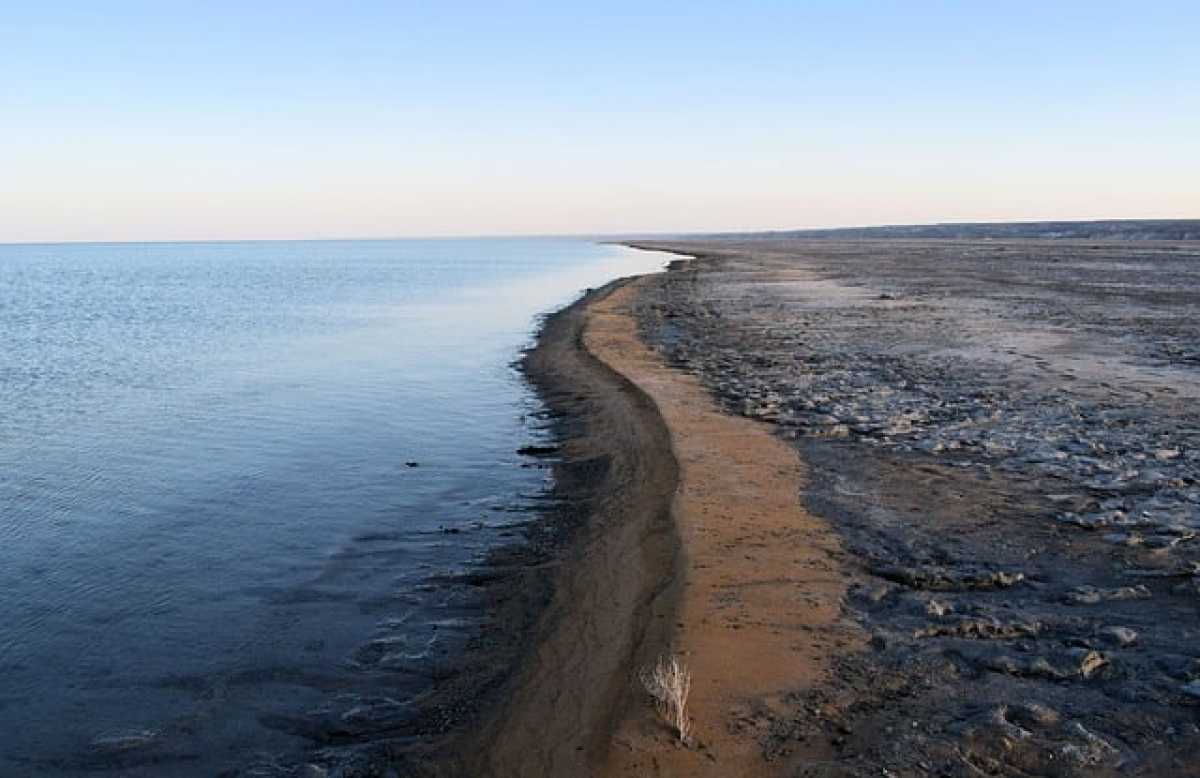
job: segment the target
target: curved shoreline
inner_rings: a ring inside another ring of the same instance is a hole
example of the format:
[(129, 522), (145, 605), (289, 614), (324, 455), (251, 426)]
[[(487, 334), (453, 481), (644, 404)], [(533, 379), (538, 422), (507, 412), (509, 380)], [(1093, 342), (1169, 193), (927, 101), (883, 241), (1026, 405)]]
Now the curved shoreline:
[[(941, 399), (983, 382), (1039, 409), (1038, 373), (976, 370), (964, 376), (889, 352), (899, 334), (908, 342), (942, 344), (945, 317), (957, 315), (959, 338), (970, 342), (972, 314), (925, 297), (897, 303), (896, 283), (925, 282), (929, 268), (881, 264), (876, 244), (729, 248), (725, 244), (639, 245), (697, 257), (672, 263), (671, 272), (615, 282), (559, 315), (559, 332), (543, 332), (544, 378), (564, 413), (585, 423), (575, 442), (585, 445), (598, 422), (606, 448), (628, 467), (624, 478), (587, 466), (595, 500), (587, 503), (585, 542), (563, 546), (555, 603), (523, 646), (536, 653), (506, 688), (506, 703), (490, 721), (472, 769), (454, 775), (744, 776), (829, 776), (883, 767), (899, 773), (1023, 772), (1030, 764), (1065, 774), (1107, 774), (1129, 768), (1149, 774), (1192, 774), (1195, 728), (1164, 742), (1155, 733), (1167, 727), (1185, 727), (1194, 708), (1195, 665), (1176, 661), (1187, 649), (1193, 591), (1194, 544), (1113, 545), (1108, 535), (1061, 529), (1059, 497), (1074, 499), (1060, 465), (1051, 492), (1029, 467), (996, 468), (985, 453), (942, 456), (912, 444), (945, 432), (937, 418), (894, 433), (846, 412), (844, 398), (876, 397), (875, 386), (918, 386), (924, 408), (955, 409)], [(637, 669), (666, 649), (682, 656), (692, 671), (692, 743), (683, 748), (637, 687)], [(624, 515), (645, 529), (645, 513), (607, 513), (629, 490), (662, 484), (640, 468), (670, 460), (675, 466), (667, 520), (655, 513), (657, 525), (678, 545), (669, 567), (644, 556), (636, 535), (619, 533)], [(1152, 467), (1183, 471), (1188, 439), (1171, 430), (1155, 438), (1090, 411), (1075, 415), (1071, 429), (1124, 441)], [(1088, 373), (1073, 379), (1076, 403), (1128, 402), (1121, 379), (1095, 388)], [(874, 288), (826, 281), (828, 256), (853, 263)], [(1008, 295), (1004, 274), (956, 282), (939, 264), (933, 276), (944, 284), (989, 282), (978, 295)], [(1150, 408), (1189, 421), (1192, 407), (1165, 386)], [(994, 247), (1041, 265), (1061, 249), (1039, 244)], [(999, 318), (1022, 354), (1048, 357), (1021, 339), (1025, 318)], [(654, 594), (639, 601), (608, 596), (612, 580)], [(938, 256), (943, 247), (905, 244), (886, 256)], [(989, 418), (993, 423), (1024, 423), (1025, 404)], [(1128, 348), (1137, 355), (1153, 352), (1159, 328)], [(1034, 727), (1015, 750), (1010, 737), (1014, 720)], [(1170, 621), (1145, 614), (1145, 599), (1174, 611)], [(1183, 274), (1178, 263), (1150, 256), (1155, 272)], [(1006, 394), (990, 389), (970, 402), (992, 408)], [(1163, 422), (1131, 410), (1153, 433)], [(1155, 297), (1147, 301), (1172, 311), (1180, 301)], [(824, 434), (824, 426), (844, 417), (854, 423)], [(614, 396), (637, 405), (637, 412), (620, 411)], [(1058, 436), (1062, 463), (1075, 454)], [(606, 428), (594, 414), (616, 413)], [(950, 268), (974, 267), (968, 254)], [(869, 372), (880, 359), (893, 372)]]
[(554, 562), (553, 593), (528, 641), (529, 651), (497, 696), (501, 699), (475, 732), (458, 745), (455, 770), (470, 776), (590, 775), (607, 751), (610, 733), (633, 700), (635, 669), (666, 646), (678, 596), (679, 542), (669, 508), (679, 478), (669, 433), (651, 398), (583, 347), (591, 307), (631, 282), (623, 278), (591, 292), (572, 305), (548, 317), (534, 349), (525, 358), (524, 369), (550, 408), (574, 421), (580, 427), (563, 444), (563, 461), (554, 468), (558, 488), (573, 496), (585, 516), (572, 517), (581, 531)]
[[(801, 747), (790, 753), (765, 753), (758, 731), (764, 710), (787, 711), (791, 694), (816, 682), (828, 668), (832, 646), (853, 643), (852, 629), (839, 621), (846, 584), (838, 542), (829, 527), (804, 509), (799, 498), (805, 472), (797, 454), (764, 425), (722, 413), (696, 378), (669, 367), (637, 334), (658, 275), (614, 281), (547, 319), (536, 348), (527, 357), (524, 368), (549, 405), (581, 426), (564, 444), (564, 461), (556, 471), (560, 487), (585, 497), (581, 532), (556, 561), (553, 595), (527, 644), (529, 652), (505, 684), (482, 726), (459, 743), (454, 774), (499, 776), (570, 775), (772, 775), (826, 758), (824, 751)], [(691, 709), (697, 737), (685, 749), (656, 717), (637, 682), (638, 670), (669, 650), (681, 654), (694, 673)], [(686, 272), (688, 263), (680, 260), (671, 269)]]

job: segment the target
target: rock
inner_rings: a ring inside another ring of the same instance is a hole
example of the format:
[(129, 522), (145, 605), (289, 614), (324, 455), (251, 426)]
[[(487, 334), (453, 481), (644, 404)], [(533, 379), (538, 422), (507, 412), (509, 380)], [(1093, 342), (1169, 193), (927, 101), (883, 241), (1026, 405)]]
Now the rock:
[(968, 639), (1009, 639), (1035, 636), (1042, 630), (1039, 622), (1014, 622), (1004, 623), (995, 619), (979, 618), (963, 618), (953, 623), (932, 625), (918, 630), (913, 635), (918, 638), (944, 636)]
[(1086, 679), (1093, 677), (1098, 672), (1109, 664), (1109, 660), (1101, 652), (1089, 651), (1075, 652), (1075, 657), (1078, 661), (1078, 671), (1081, 676)]
[(1008, 718), (1029, 729), (1047, 729), (1055, 727), (1060, 723), (1061, 717), (1058, 711), (1048, 706), (1038, 702), (1028, 702), (1009, 707)]
[(1128, 647), (1137, 643), (1139, 637), (1137, 632), (1131, 628), (1120, 626), (1111, 626), (1100, 630), (1100, 636), (1109, 641), (1122, 647)]
[(939, 617), (943, 617), (950, 613), (954, 610), (952, 604), (946, 601), (937, 599), (930, 599), (926, 605), (926, 613), (931, 616)]
[(1063, 598), (1066, 603), (1076, 605), (1092, 605), (1110, 601), (1138, 600), (1151, 598), (1152, 594), (1145, 585), (1135, 585), (1106, 589), (1102, 589), (1091, 586), (1082, 586), (1069, 591)]
[(517, 453), (524, 456), (543, 457), (555, 455), (560, 451), (560, 447), (556, 445), (527, 445), (517, 449)]
[(1052, 680), (1089, 679), (1095, 676), (1110, 663), (1107, 657), (1098, 651), (1083, 649), (1075, 649), (1046, 656), (1025, 657), (1002, 653), (980, 653), (968, 657), (980, 668), (996, 672), (1022, 677), (1044, 678)]
[(1022, 572), (991, 571), (966, 569), (962, 570), (950, 570), (940, 567), (928, 567), (920, 568), (897, 565), (880, 564), (873, 567), (872, 572), (879, 576), (915, 589), (938, 590), (948, 591), (957, 590), (1007, 588), (1024, 581), (1025, 577)]
[(1070, 604), (1081, 605), (1090, 605), (1099, 604), (1105, 600), (1101, 591), (1093, 587), (1081, 587), (1071, 592), (1068, 592), (1064, 597), (1064, 601)]

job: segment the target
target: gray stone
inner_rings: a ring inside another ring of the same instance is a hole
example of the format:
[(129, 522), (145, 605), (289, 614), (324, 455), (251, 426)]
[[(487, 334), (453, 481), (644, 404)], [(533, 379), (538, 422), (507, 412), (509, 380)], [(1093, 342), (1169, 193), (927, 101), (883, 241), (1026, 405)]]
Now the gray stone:
[(1132, 646), (1138, 642), (1139, 636), (1137, 632), (1131, 628), (1120, 626), (1110, 626), (1100, 630), (1100, 636), (1112, 643), (1124, 647)]

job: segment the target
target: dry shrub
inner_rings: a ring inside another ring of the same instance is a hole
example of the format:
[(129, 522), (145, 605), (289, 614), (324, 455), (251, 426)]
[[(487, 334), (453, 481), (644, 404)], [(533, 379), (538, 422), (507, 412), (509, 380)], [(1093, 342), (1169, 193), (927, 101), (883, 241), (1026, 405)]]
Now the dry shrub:
[(678, 657), (672, 654), (661, 656), (653, 667), (642, 668), (640, 679), (644, 688), (654, 699), (659, 713), (677, 732), (680, 741), (686, 744), (690, 741), (691, 724), (687, 716), (686, 706), (691, 682), (690, 673), (682, 660)]

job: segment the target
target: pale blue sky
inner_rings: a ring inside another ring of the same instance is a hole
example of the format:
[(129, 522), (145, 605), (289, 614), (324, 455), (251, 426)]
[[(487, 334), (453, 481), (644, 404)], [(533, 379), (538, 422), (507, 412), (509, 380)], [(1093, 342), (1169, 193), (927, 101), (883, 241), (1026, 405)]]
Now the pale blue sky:
[(1200, 2), (864, 2), (620, 3), (160, 2), (7, 3), (0, 18), (0, 241), (375, 236), (754, 229), (950, 220), (1200, 216)]

